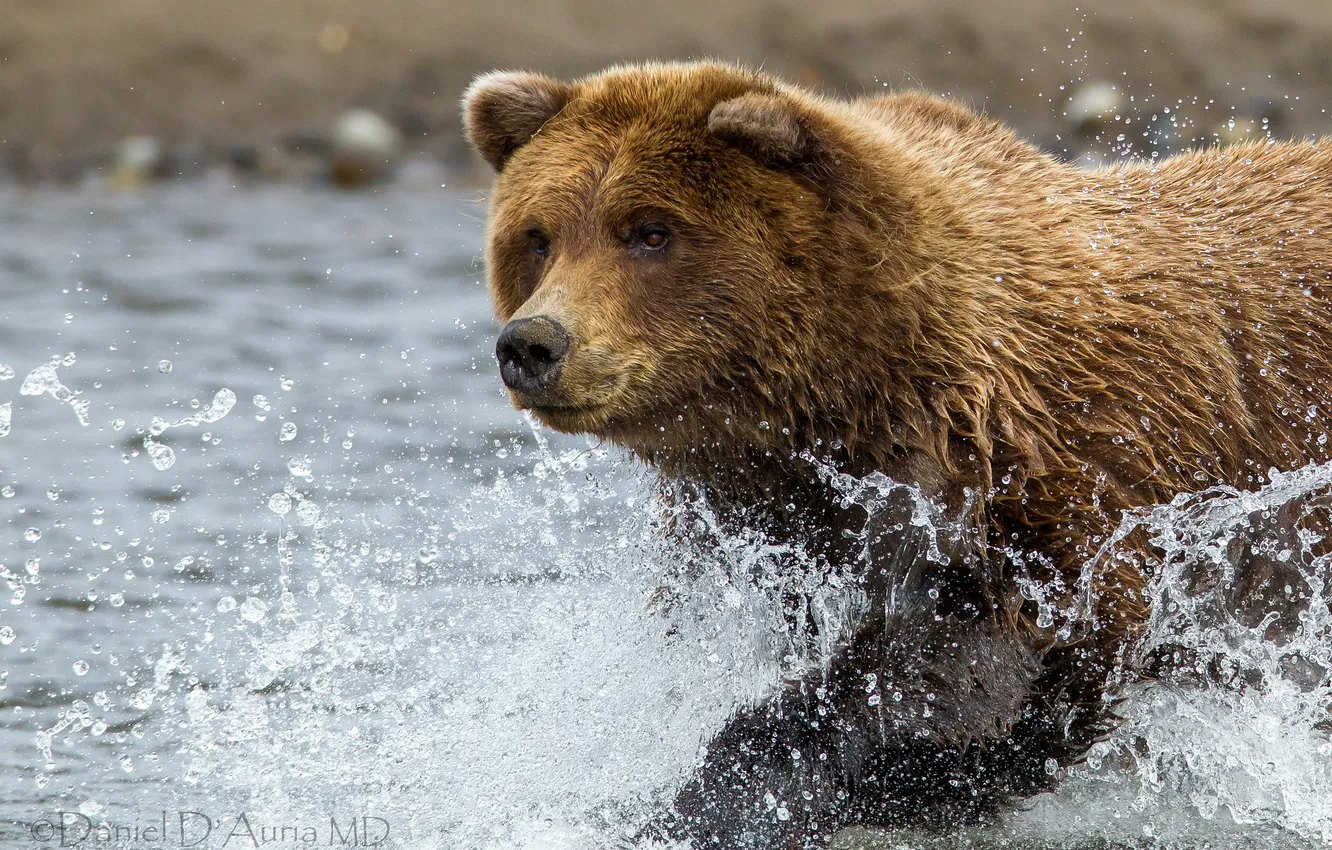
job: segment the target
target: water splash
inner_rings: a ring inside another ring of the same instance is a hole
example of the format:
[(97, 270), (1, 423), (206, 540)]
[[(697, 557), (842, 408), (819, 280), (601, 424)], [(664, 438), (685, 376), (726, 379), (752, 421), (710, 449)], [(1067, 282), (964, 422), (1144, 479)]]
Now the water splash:
[(1131, 805), (1144, 812), (1184, 805), (1203, 819), (1279, 828), (1303, 839), (1332, 843), (1332, 745), (1327, 736), (1332, 695), (1332, 598), (1327, 581), (1332, 564), (1328, 521), (1332, 514), (1332, 464), (1290, 472), (1270, 471), (1268, 486), (1250, 493), (1224, 488), (1182, 495), (1169, 504), (1129, 515), (1114, 536), (1121, 540), (1140, 528), (1148, 534), (1164, 565), (1149, 591), (1153, 612), (1134, 662), (1145, 667), (1166, 659), (1164, 678), (1153, 686), (1131, 686), (1123, 727), (1094, 753), (1094, 758), (1126, 762), (1139, 787)]
[[(865, 603), (857, 582), (795, 546), (776, 543), (756, 531), (723, 528), (704, 500), (658, 488), (636, 467), (602, 448), (555, 450), (540, 436), (524, 467), (495, 469), (453, 501), (407, 486), (400, 497), (417, 521), (387, 526), (358, 509), (312, 500), (299, 477), (263, 497), (258, 509), (279, 518), (277, 582), (238, 589), (202, 608), (186, 642), (166, 648), (128, 703), (155, 716), (159, 727), (186, 729), (177, 797), (195, 806), (199, 795), (276, 820), (324, 817), (353, 803), (389, 819), (401, 848), (592, 848), (629, 845), (636, 826), (667, 801), (705, 743), (737, 705), (762, 698), (783, 677), (818, 663)], [(962, 837), (976, 846), (1086, 846), (1090, 840), (1145, 847), (1205, 843), (1240, 847), (1236, 834), (1261, 836), (1255, 847), (1298, 847), (1331, 839), (1332, 755), (1322, 729), (1332, 694), (1327, 606), (1305, 605), (1287, 625), (1235, 608), (1242, 575), (1225, 566), (1237, 547), (1295, 566), (1306, 598), (1319, 598), (1329, 564), (1313, 527), (1332, 481), (1329, 467), (1279, 474), (1258, 493), (1212, 490), (1128, 516), (1114, 539), (1141, 531), (1164, 555), (1150, 589), (1156, 612), (1129, 668), (1168, 653), (1185, 675), (1125, 686), (1122, 727), (1065, 775), (1062, 786), (999, 826)], [(938, 535), (950, 532), (934, 505), (884, 476), (843, 477), (824, 469), (845, 500), (871, 515), (905, 495), (914, 508), (904, 521)], [(827, 643), (805, 641), (790, 622), (791, 597), (799, 597)], [(865, 847), (941, 846), (926, 837), (864, 834)]]
[(218, 390), (208, 407), (200, 410), (196, 413), (171, 423), (170, 427), (194, 426), (215, 423), (227, 416), (234, 407), (237, 401), (237, 395), (227, 387)]
[(166, 723), (187, 727), (182, 803), (200, 792), (289, 818), (354, 799), (391, 819), (402, 847), (546, 847), (560, 835), (569, 847), (598, 846), (657, 807), (741, 694), (754, 698), (770, 687), (785, 666), (771, 628), (782, 616), (766, 602), (776, 590), (749, 583), (747, 575), (776, 572), (775, 553), (754, 540), (727, 540), (741, 561), (699, 557), (699, 581), (678, 586), (716, 609), (702, 617), (693, 602), (669, 613), (651, 603), (664, 577), (678, 582), (679, 548), (663, 539), (661, 525), (680, 505), (667, 505), (641, 474), (600, 450), (540, 451), (527, 468), (471, 486), (471, 498), (446, 505), (414, 491), (424, 521), (405, 538), (302, 495), (293, 482), (264, 505), (284, 518), (282, 581), (271, 591), (230, 595), (207, 609), (181, 657), (191, 676), (142, 695)]
[(1124, 660), (1120, 727), (1091, 750), (1085, 763), (1063, 771), (1061, 788), (1011, 816), (1003, 827), (964, 836), (982, 846), (1085, 846), (1091, 840), (1127, 847), (1317, 847), (1332, 842), (1332, 743), (1328, 737), (1332, 689), (1332, 617), (1327, 580), (1331, 563), (1327, 522), (1332, 510), (1332, 464), (1285, 473), (1272, 470), (1269, 485), (1252, 492), (1221, 488), (1177, 497), (1174, 502), (1127, 514), (1099, 558), (1115, 557), (1130, 535), (1146, 535), (1159, 565), (1147, 591), (1153, 612), (1140, 642)]
[(156, 439), (171, 428), (190, 427), (218, 422), (227, 416), (237, 403), (237, 395), (229, 388), (222, 388), (216, 392), (209, 406), (201, 409), (195, 413), (172, 422), (168, 422), (160, 417), (154, 419), (143, 439), (143, 446), (156, 470), (163, 471), (170, 469), (176, 461), (176, 454), (172, 447)]
[(48, 394), (53, 398), (69, 405), (74, 412), (81, 426), (87, 427), (90, 423), (89, 413), (90, 403), (86, 400), (78, 397), (78, 393), (61, 382), (58, 372), (59, 367), (74, 365), (75, 355), (71, 353), (63, 356), (52, 357), (50, 361), (32, 370), (25, 378), (20, 387), (20, 395), (39, 396)]

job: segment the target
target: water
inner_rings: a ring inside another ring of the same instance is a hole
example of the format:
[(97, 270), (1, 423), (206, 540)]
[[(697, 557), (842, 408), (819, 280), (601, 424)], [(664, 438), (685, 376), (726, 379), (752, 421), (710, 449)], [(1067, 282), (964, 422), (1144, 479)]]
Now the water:
[[(0, 194), (0, 557), (6, 582), (0, 617), (0, 845), (53, 847), (33, 822), (63, 810), (70, 833), (107, 822), (121, 826), (122, 846), (164, 846), (145, 836), (163, 815), (197, 839), (209, 817), (213, 831), (199, 846), (303, 847), (351, 834), (401, 848), (576, 848), (614, 846), (663, 800), (737, 703), (762, 697), (784, 670), (818, 661), (779, 633), (790, 556), (762, 539), (706, 531), (706, 545), (675, 541), (648, 474), (616, 449), (538, 429), (507, 405), (492, 365), (494, 328), (478, 260), (485, 207), (472, 196), (404, 191), (355, 197), (284, 188), (242, 191), (206, 182), (134, 195), (49, 192)], [(1309, 607), (1279, 639), (1227, 609), (1229, 582), (1200, 587), (1193, 574), (1257, 514), (1322, 499), (1332, 471), (1310, 468), (1255, 494), (1209, 493), (1133, 517), (1177, 557), (1155, 586), (1160, 612), (1147, 640), (1230, 672), (1225, 685), (1176, 680), (1128, 689), (1125, 726), (1069, 774), (1059, 792), (1035, 801), (1001, 828), (949, 838), (844, 835), (872, 846), (1319, 846), (1332, 841), (1332, 749), (1324, 733), (1332, 657), (1326, 608)], [(1316, 540), (1271, 533), (1271, 545), (1292, 546), (1308, 594), (1320, 594), (1328, 563)], [(856, 606), (854, 587), (825, 582), (802, 586), (832, 623)]]

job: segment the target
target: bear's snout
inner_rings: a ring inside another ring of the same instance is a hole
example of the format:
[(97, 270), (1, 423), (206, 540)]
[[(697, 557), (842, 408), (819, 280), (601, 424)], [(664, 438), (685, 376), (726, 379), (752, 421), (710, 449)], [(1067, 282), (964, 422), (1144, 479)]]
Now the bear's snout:
[(537, 402), (558, 378), (571, 344), (571, 335), (562, 324), (546, 316), (539, 316), (511, 321), (504, 327), (497, 341), (496, 352), (502, 379), (507, 387)]

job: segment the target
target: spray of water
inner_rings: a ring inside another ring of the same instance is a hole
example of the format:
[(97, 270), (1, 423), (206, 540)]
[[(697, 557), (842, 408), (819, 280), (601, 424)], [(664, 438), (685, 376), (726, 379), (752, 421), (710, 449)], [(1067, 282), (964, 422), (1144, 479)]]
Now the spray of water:
[[(752, 530), (725, 529), (699, 497), (662, 488), (629, 459), (600, 447), (555, 450), (535, 431), (535, 450), (478, 478), (472, 469), (447, 500), (408, 483), (399, 497), (409, 518), (387, 524), (313, 486), (313, 465), (268, 497), (263, 508), (282, 519), (281, 532), (255, 555), (274, 558), (278, 582), (237, 590), (197, 613), (184, 638), (157, 651), (122, 698), (146, 714), (136, 758), (151, 761), (156, 745), (183, 749), (164, 778), (178, 808), (200, 811), (203, 798), (223, 820), (243, 811), (254, 823), (309, 823), (368, 815), (392, 825), (393, 846), (405, 848), (584, 848), (632, 845), (638, 826), (669, 799), (707, 741), (737, 706), (761, 699), (782, 678), (821, 663), (866, 602), (853, 575)], [(1154, 614), (1124, 670), (1162, 670), (1156, 682), (1125, 674), (1120, 727), (1066, 774), (1059, 791), (1033, 801), (999, 827), (947, 840), (977, 846), (1242, 846), (1309, 846), (1332, 841), (1332, 747), (1324, 732), (1332, 689), (1332, 624), (1325, 588), (1329, 556), (1319, 529), (1332, 486), (1332, 467), (1274, 474), (1259, 491), (1210, 490), (1127, 516), (1110, 544), (1145, 531), (1160, 557), (1151, 590)], [(903, 489), (884, 476), (846, 477), (808, 460), (852, 504), (872, 515)], [(37, 741), (48, 764), (56, 737), (96, 733), (99, 709), (74, 701)], [(942, 847), (935, 838), (863, 832), (844, 838), (853, 847)], [(1279, 565), (1280, 587), (1257, 590), (1238, 563)], [(236, 397), (219, 393), (211, 406), (169, 427), (218, 421)], [(914, 493), (912, 524), (946, 533), (932, 505)], [(1067, 598), (1067, 592), (1031, 584), (1030, 599)], [(1077, 617), (1049, 603), (1051, 622)], [(817, 628), (803, 629), (791, 599)]]
[(268, 509), (299, 520), (279, 537), (280, 589), (274, 596), (231, 594), (202, 616), (187, 647), (162, 654), (141, 699), (155, 704), (166, 726), (181, 726), (188, 759), (178, 791), (183, 805), (205, 792), (221, 811), (243, 811), (267, 823), (311, 822), (350, 808), (387, 820), (402, 847), (600, 846), (623, 838), (665, 801), (709, 737), (739, 701), (757, 699), (789, 669), (817, 662), (783, 624), (782, 600), (803, 592), (826, 623), (845, 622), (854, 597), (835, 575), (789, 568), (814, 562), (797, 549), (720, 531), (706, 504), (661, 493), (635, 465), (600, 448), (554, 452), (540, 437), (529, 466), (470, 486), (468, 499), (441, 503), (423, 490), (403, 495), (420, 510), (420, 526), (378, 528), (361, 514), (345, 514), (293, 485), (269, 498)]

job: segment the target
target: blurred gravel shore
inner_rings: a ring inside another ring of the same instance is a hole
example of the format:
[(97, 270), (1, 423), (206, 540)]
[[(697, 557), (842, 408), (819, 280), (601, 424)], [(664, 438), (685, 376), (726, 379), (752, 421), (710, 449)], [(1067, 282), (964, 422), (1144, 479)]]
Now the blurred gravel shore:
[(312, 171), (307, 155), (321, 153), (321, 134), (346, 109), (365, 107), (386, 118), (403, 133), (403, 155), (454, 175), (477, 173), (458, 131), (457, 98), (472, 74), (497, 67), (524, 67), (567, 76), (630, 60), (714, 57), (757, 64), (824, 90), (854, 94), (882, 85), (950, 93), (1019, 128), (1057, 153), (1078, 156), (1062, 114), (1069, 94), (1088, 81), (1114, 85), (1125, 97), (1130, 147), (1151, 115), (1168, 105), (1205, 137), (1235, 112), (1242, 118), (1262, 102), (1283, 135), (1301, 135), (1332, 130), (1326, 110), (1332, 95), (1332, 3), (1325, 0), (1009, 0), (824, 0), (601, 2), (597, 0), (433, 0), (8, 0), (0, 30), (0, 175), (36, 180), (77, 177), (113, 168), (120, 142), (142, 136), (160, 143), (174, 176), (216, 162), (272, 177), (301, 177)]

